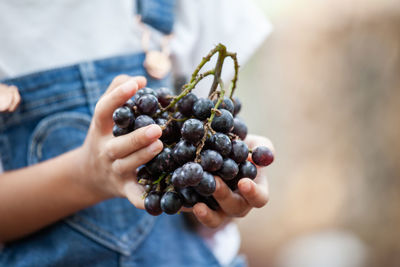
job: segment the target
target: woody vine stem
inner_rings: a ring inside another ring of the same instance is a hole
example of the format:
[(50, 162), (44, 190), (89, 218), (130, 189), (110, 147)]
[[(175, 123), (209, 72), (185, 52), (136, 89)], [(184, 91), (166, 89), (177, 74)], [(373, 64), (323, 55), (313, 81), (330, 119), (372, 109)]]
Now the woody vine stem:
[[(211, 114), (204, 124), (205, 133), (197, 148), (195, 162), (200, 162), (200, 154), (207, 138), (208, 132), (215, 133), (211, 126), (211, 124), (214, 118), (219, 115), (218, 107), (222, 102), (226, 92), (221, 77), (222, 69), (225, 58), (232, 58), (234, 65), (234, 76), (230, 83), (229, 96), (234, 103), (233, 97), (232, 99), (235, 90), (238, 77), (239, 66), (236, 53), (229, 52), (223, 44), (218, 44), (215, 48), (210, 51), (202, 60), (193, 73), (189, 82), (182, 87), (182, 91), (179, 95), (174, 97), (168, 106), (160, 109), (160, 113), (164, 112), (169, 110), (177, 104), (177, 102), (191, 92), (200, 81), (206, 77), (212, 75), (214, 76), (212, 84), (209, 93), (208, 98), (213, 99), (215, 95), (217, 95), (217, 99), (216, 103), (211, 111)], [(202, 69), (212, 58), (215, 54), (218, 54), (217, 62), (213, 69), (200, 73)], [(153, 183), (158, 183), (165, 177), (159, 177), (161, 178)], [(167, 123), (171, 122), (173, 119), (170, 113), (170, 118)]]

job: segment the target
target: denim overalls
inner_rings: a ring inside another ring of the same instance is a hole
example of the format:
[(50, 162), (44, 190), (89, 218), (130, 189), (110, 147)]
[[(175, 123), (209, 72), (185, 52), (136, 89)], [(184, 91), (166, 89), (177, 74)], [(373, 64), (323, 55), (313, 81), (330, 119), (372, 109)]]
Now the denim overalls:
[[(115, 198), (95, 205), (28, 236), (6, 245), (0, 252), (0, 266), (140, 266), (221, 266), (199, 236), (187, 224), (182, 215), (163, 215), (154, 217), (141, 210), (136, 209), (127, 199)], [(22, 99), (21, 104), (15, 112), (8, 114), (0, 114), (0, 155), (5, 171), (15, 169), (34, 164), (56, 156), (81, 145), (85, 138), (93, 113), (96, 102), (116, 75), (123, 74), (148, 76), (143, 66), (144, 54), (140, 53), (81, 63), (75, 65), (32, 74), (0, 82), (15, 85), (19, 88)], [(172, 30), (173, 14), (173, 2), (169, 1), (143, 0), (139, 9), (143, 21), (164, 32)], [(171, 77), (162, 80), (155, 80), (148, 77), (148, 87), (171, 86)], [(229, 266), (244, 266), (244, 260), (238, 256)]]

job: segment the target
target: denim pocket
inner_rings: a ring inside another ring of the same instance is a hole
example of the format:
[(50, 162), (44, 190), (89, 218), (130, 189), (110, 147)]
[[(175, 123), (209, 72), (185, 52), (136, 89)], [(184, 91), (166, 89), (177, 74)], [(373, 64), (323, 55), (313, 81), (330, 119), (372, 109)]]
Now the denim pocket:
[[(112, 250), (128, 256), (145, 238), (149, 234), (156, 219), (143, 211), (135, 208), (127, 199), (117, 198), (105, 201), (91, 207), (80, 211), (64, 220), (65, 223), (75, 230), (94, 241)], [(90, 125), (91, 118), (87, 113), (73, 112), (62, 112), (47, 117), (43, 119), (39, 123), (31, 135), (28, 156), (28, 164), (31, 165), (57, 156), (75, 148), (83, 144)]]
[(90, 116), (86, 114), (77, 112), (60, 112), (42, 119), (33, 132), (31, 136), (27, 162), (30, 165), (55, 157), (79, 146), (84, 142), (91, 120)]
[(5, 169), (7, 169), (10, 164), (11, 157), (10, 159), (11, 152), (8, 139), (6, 135), (0, 135), (0, 159), (1, 161), (0, 172)]

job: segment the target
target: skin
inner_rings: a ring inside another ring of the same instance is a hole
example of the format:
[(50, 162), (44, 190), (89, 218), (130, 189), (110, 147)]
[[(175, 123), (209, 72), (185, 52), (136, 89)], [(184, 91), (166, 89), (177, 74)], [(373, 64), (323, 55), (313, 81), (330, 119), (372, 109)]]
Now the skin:
[[(266, 167), (257, 167), (257, 177), (253, 180), (246, 178), (241, 179), (238, 184), (238, 192), (232, 192), (220, 177), (216, 177), (216, 190), (213, 195), (222, 209), (215, 211), (209, 208), (203, 203), (199, 203), (194, 206), (193, 211), (198, 221), (207, 226), (213, 228), (217, 228), (229, 222), (232, 218), (245, 216), (254, 208), (260, 208), (266, 205), (269, 199), (268, 184), (267, 180)], [(274, 148), (270, 140), (264, 137), (255, 135), (248, 135), (245, 141), (249, 148), (252, 149), (258, 146), (267, 146), (274, 152)], [(251, 161), (251, 154), (248, 159)]]
[(16, 86), (9, 86), (4, 84), (0, 84), (0, 112), (13, 112), (18, 106), (21, 100), (20, 95)]
[[(116, 137), (112, 137), (112, 115), (114, 110), (123, 104), (136, 93), (136, 91), (146, 85), (145, 77), (133, 77), (122, 75), (115, 78), (107, 90), (97, 103), (92, 121), (85, 142), (81, 147), (44, 162), (28, 167), (0, 174), (0, 233), (0, 242), (4, 243), (23, 237), (78, 211), (110, 198), (119, 197), (127, 197), (136, 208), (144, 209), (143, 187), (136, 182), (136, 169), (141, 165), (146, 163), (161, 151), (163, 147), (162, 142), (158, 139), (163, 132), (158, 125), (151, 125), (141, 128), (126, 135)], [(239, 193), (234, 193), (217, 177), (217, 189), (214, 195), (223, 210), (216, 212), (211, 210), (203, 204), (198, 204), (192, 209), (199, 222), (210, 227), (217, 227), (224, 224), (229, 218), (245, 216), (253, 207), (262, 207), (268, 202), (268, 188), (264, 169), (259, 169), (257, 178), (253, 182), (249, 179), (242, 179), (239, 184)], [(256, 136), (249, 136), (246, 141), (250, 148), (259, 145), (273, 146), (266, 138)]]

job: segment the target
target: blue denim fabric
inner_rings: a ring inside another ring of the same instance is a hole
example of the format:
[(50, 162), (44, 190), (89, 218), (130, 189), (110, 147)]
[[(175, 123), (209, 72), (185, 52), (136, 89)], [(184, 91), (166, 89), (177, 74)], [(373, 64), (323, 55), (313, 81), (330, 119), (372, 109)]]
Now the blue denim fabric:
[[(183, 216), (179, 215), (163, 215), (154, 217), (141, 210), (136, 209), (127, 199), (117, 198), (100, 203), (77, 213), (38, 232), (6, 245), (0, 252), (0, 266), (174, 266), (221, 266), (200, 237), (187, 226)], [(114, 77), (119, 74), (138, 75), (147, 75), (142, 66), (144, 54), (136, 54), (83, 63), (76, 65), (33, 74), (0, 82), (16, 85), (20, 91), (22, 102), (14, 113), (0, 115), (0, 154), (5, 170), (11, 170), (34, 164), (56, 156), (81, 145), (85, 138), (96, 103)], [(147, 77), (149, 87), (170, 86), (170, 77), (159, 81)], [(244, 266), (244, 259), (238, 257), (230, 266)]]
[(141, 15), (141, 20), (145, 23), (160, 31), (165, 34), (170, 34), (172, 31), (174, 19), (175, 0), (137, 0), (137, 13)]

